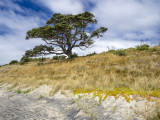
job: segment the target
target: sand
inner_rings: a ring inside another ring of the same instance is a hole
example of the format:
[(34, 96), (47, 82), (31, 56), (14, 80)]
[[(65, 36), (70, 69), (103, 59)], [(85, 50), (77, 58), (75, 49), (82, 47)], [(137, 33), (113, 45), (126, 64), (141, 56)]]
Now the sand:
[(113, 96), (109, 96), (103, 101), (99, 104), (99, 97), (93, 98), (93, 94), (84, 94), (74, 95), (70, 92), (66, 91), (65, 95), (60, 92), (57, 93), (53, 96), (49, 96), (49, 94), (52, 89), (49, 87), (45, 85), (43, 85), (27, 94), (21, 93), (19, 94), (14, 91), (10, 92), (8, 91), (6, 86), (1, 86), (0, 89), (0, 120), (90, 120), (94, 119), (103, 120), (144, 120), (154, 112), (155, 102), (149, 102), (144, 99), (129, 101), (131, 102), (126, 102), (124, 98), (120, 96), (117, 100)]

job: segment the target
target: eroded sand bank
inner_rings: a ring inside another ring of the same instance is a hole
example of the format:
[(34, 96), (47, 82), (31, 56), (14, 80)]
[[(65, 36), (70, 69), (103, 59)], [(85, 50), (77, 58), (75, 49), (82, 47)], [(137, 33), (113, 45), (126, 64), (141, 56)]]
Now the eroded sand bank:
[(45, 85), (34, 90), (27, 94), (21, 93), (19, 94), (15, 92), (9, 92), (7, 91), (7, 87), (3, 86), (1, 86), (0, 91), (0, 120), (89, 120), (93, 119), (106, 120), (143, 120), (147, 118), (147, 115), (149, 115), (153, 114), (155, 105), (154, 100), (153, 102), (149, 102), (143, 99), (138, 101), (134, 100), (130, 102), (126, 102), (124, 98), (120, 96), (117, 100), (112, 96), (107, 97), (106, 100), (102, 101), (100, 105), (99, 104), (99, 97), (93, 98), (92, 94), (87, 94), (73, 95), (72, 93), (66, 92), (66, 94), (65, 95), (60, 92), (56, 93), (53, 97), (48, 95), (51, 90), (51, 88)]

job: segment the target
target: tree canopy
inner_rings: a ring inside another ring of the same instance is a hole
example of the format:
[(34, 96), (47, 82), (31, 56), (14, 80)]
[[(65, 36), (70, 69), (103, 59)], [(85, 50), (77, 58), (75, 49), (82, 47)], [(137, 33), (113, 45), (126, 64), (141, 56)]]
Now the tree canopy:
[(79, 14), (75, 15), (69, 14), (64, 14), (56, 13), (45, 23), (47, 24), (43, 26), (38, 28), (32, 28), (34, 29), (28, 31), (26, 37), (26, 39), (35, 38), (40, 38), (47, 44), (45, 45), (36, 46), (33, 50), (28, 51), (28, 55), (33, 55), (39, 54), (37, 55), (44, 54), (57, 54), (55, 55), (66, 54), (70, 59), (72, 54), (72, 49), (77, 47), (83, 50), (92, 46), (94, 42), (94, 39), (97, 38), (102, 37), (102, 36), (107, 30), (107, 28), (103, 27), (97, 28), (96, 30), (94, 25), (97, 24), (97, 20), (93, 18), (95, 17), (92, 13), (88, 12), (86, 12)]

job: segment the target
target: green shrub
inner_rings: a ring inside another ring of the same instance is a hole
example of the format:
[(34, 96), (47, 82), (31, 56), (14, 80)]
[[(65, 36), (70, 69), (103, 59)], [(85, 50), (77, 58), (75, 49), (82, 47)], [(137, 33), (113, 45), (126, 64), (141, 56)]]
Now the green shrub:
[(10, 65), (15, 64), (19, 62), (17, 60), (13, 60), (9, 63)]
[(148, 50), (150, 46), (147, 44), (142, 44), (144, 45), (140, 45), (136, 46), (136, 49), (140, 51), (147, 50)]
[(32, 62), (36, 61), (40, 61), (42, 59), (40, 58), (29, 58), (29, 61), (34, 61)]
[(154, 47), (149, 50), (152, 52), (158, 51), (157, 50), (157, 48)]
[(40, 58), (29, 58), (29, 61), (37, 61), (42, 62), (46, 60), (46, 58), (42, 58), (44, 57)]
[(58, 60), (59, 58), (59, 56), (53, 56), (52, 60), (53, 59), (54, 60)]
[(18, 88), (16, 92), (19, 94), (21, 93), (21, 90), (19, 89)]
[(71, 57), (72, 58), (78, 57), (78, 54), (77, 53), (73, 53)]
[(115, 51), (115, 55), (116, 54), (120, 56), (125, 56), (126, 55), (125, 50), (119, 49)]
[(10, 64), (3, 64), (5, 65), (1, 65), (1, 67), (9, 65)]
[(58, 57), (60, 58), (58, 59), (62, 60), (66, 59), (66, 56), (63, 55)]
[(91, 53), (86, 55), (87, 56), (92, 56), (98, 54), (95, 52)]
[(62, 55), (63, 56), (53, 56), (53, 58), (51, 59), (56, 60), (61, 60), (66, 59), (66, 56)]
[(32, 90), (28, 89), (22, 93), (27, 94)]
[(27, 62), (31, 61), (31, 59), (29, 57), (23, 56), (20, 61), (21, 66), (22, 65), (26, 63)]
[(43, 63), (46, 59), (47, 58), (38, 58), (38, 61)]
[(129, 48), (125, 50), (129, 52), (132, 51), (136, 51), (136, 48)]
[(43, 65), (43, 63), (37, 63), (38, 66)]
[(125, 56), (126, 55), (125, 50), (121, 49), (117, 49), (119, 50), (111, 50), (107, 51), (117, 55), (121, 56)]
[(115, 52), (117, 51), (115, 50), (108, 50), (108, 52), (116, 53)]

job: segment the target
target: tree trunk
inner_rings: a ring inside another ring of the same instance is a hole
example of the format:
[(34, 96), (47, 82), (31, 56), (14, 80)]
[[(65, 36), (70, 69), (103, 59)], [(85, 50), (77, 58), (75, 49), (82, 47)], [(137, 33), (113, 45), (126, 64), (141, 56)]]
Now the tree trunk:
[(72, 55), (72, 51), (68, 51), (67, 54), (68, 58), (71, 59)]

